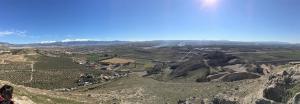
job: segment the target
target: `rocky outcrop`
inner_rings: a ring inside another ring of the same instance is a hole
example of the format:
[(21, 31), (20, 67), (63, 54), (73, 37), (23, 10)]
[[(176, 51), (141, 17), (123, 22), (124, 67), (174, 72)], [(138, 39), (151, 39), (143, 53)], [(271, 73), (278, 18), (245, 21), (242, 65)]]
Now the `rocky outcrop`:
[(214, 81), (218, 81), (224, 76), (231, 73), (226, 72), (223, 72), (221, 73), (220, 73), (209, 75), (206, 77), (202, 77), (197, 79), (196, 81), (199, 82), (205, 82)]
[(198, 82), (202, 82), (217, 81), (230, 82), (242, 80), (249, 79), (255, 79), (261, 77), (260, 75), (254, 73), (244, 72), (236, 72), (232, 73), (224, 72), (220, 72), (222, 73), (212, 74), (214, 75), (209, 75), (206, 77), (202, 77), (197, 79), (196, 81)]
[(196, 81), (197, 82), (207, 82), (212, 81), (206, 77), (199, 77), (201, 78), (197, 78)]
[(179, 77), (184, 76), (188, 74), (188, 72), (200, 69), (208, 69), (208, 68), (205, 64), (202, 58), (200, 57), (196, 57), (192, 58), (187, 61), (183, 62), (177, 67), (175, 68), (177, 69), (173, 69), (172, 73), (171, 71), (171, 76), (174, 77)]
[(253, 79), (258, 78), (261, 76), (259, 75), (254, 73), (244, 72), (235, 72), (237, 73), (233, 73), (225, 75), (224, 77), (220, 79), (222, 81), (229, 82), (242, 80), (249, 79)]
[(267, 64), (269, 65), (265, 64), (263, 64), (259, 66), (264, 70), (262, 70), (262, 74), (265, 75), (270, 74), (272, 69), (274, 69), (275, 66), (273, 65)]
[(248, 64), (246, 65), (247, 69), (247, 72), (257, 73), (261, 74), (263, 71), (261, 70), (263, 69), (258, 66), (259, 65), (252, 64)]
[(215, 96), (211, 101), (212, 102), (208, 104), (240, 104), (238, 101), (238, 99), (234, 97), (230, 97), (226, 95), (222, 94), (219, 94)]
[(209, 103), (208, 99), (203, 99), (196, 97), (190, 97), (188, 98), (184, 99), (186, 100), (179, 100), (178, 99), (177, 104), (209, 104), (208, 101)]
[(280, 103), (286, 103), (288, 100), (288, 96), (289, 94), (288, 89), (292, 88), (295, 83), (295, 79), (293, 79), (293, 75), (296, 73), (292, 70), (288, 70), (290, 71), (283, 71), (279, 73), (270, 75), (269, 78), (268, 83), (267, 81), (266, 87), (263, 91), (263, 97), (270, 100)]
[(273, 100), (277, 102), (282, 102), (282, 101), (286, 95), (286, 91), (284, 87), (285, 86), (278, 86), (272, 85), (274, 86), (269, 86), (268, 88), (264, 89), (263, 94), (264, 97), (268, 99)]
[(211, 75), (209, 75), (208, 74), (207, 79), (211, 80), (215, 80), (219, 79), (228, 74), (231, 74), (227, 72), (222, 72), (224, 73), (219, 73)]
[(178, 99), (177, 104), (240, 104), (238, 100), (238, 97), (233, 96), (229, 96), (225, 94), (221, 93), (220, 93), (216, 95), (212, 98), (206, 99), (208, 98), (205, 98), (191, 97), (184, 99), (186, 100), (179, 100)]
[(167, 67), (168, 66), (164, 63), (157, 63), (159, 64), (155, 64), (154, 67), (148, 70), (147, 71), (147, 75), (158, 74), (161, 72), (162, 72), (163, 69)]
[(235, 56), (229, 55), (219, 51), (214, 51), (216, 52), (212, 52), (205, 54), (207, 55), (204, 55), (205, 60), (207, 60), (207, 63), (208, 65), (213, 67), (218, 66), (222, 66), (232, 64), (237, 64), (242, 62)]
[(235, 72), (247, 72), (248, 67), (247, 69), (246, 65), (240, 64), (236, 64), (234, 65), (227, 65), (221, 68), (224, 70), (224, 71), (232, 73)]

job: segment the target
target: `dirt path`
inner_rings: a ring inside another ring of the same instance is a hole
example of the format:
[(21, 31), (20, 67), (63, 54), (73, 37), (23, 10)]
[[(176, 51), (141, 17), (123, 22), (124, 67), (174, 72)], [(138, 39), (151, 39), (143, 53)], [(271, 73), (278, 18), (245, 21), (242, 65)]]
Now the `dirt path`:
[(31, 65), (31, 74), (29, 82), (32, 82), (33, 78), (34, 68), (34, 62), (32, 62)]

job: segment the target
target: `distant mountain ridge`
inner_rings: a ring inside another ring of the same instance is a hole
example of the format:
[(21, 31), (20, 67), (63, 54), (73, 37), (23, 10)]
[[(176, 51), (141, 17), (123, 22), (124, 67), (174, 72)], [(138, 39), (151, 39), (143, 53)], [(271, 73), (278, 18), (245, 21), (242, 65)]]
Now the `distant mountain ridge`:
[(8, 46), (15, 47), (60, 47), (79, 46), (93, 46), (100, 45), (104, 46), (111, 45), (115, 45), (134, 44), (149, 44), (152, 46), (156, 47), (173, 46), (184, 46), (189, 45), (193, 46), (202, 45), (300, 45), (298, 44), (293, 44), (286, 42), (278, 42), (274, 41), (268, 42), (245, 42), (237, 41), (217, 40), (155, 40), (153, 41), (76, 41), (62, 42), (44, 43), (40, 43), (22, 44), (18, 44), (0, 43), (1, 44)]
[(102, 45), (113, 45), (122, 44), (129, 43), (129, 41), (71, 41), (67, 42), (61, 42), (45, 43), (40, 43), (24, 44), (16, 44), (13, 46), (22, 47), (61, 47), (76, 46), (87, 46)]

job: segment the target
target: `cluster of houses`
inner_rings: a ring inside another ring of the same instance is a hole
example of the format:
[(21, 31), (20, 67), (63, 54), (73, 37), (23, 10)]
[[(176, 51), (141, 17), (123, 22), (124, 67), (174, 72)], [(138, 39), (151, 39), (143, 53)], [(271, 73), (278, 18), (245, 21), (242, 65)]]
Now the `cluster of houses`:
[(113, 72), (115, 73), (111, 75), (107, 74), (102, 74), (98, 77), (96, 77), (92, 74), (82, 74), (77, 82), (78, 86), (86, 86), (98, 83), (99, 81), (102, 82), (109, 81), (115, 79), (121, 78), (123, 77), (127, 77), (129, 72), (130, 71), (116, 71), (118, 72)]
[(84, 74), (80, 75), (80, 78), (77, 83), (79, 87), (80, 86), (85, 86), (97, 83), (97, 81), (93, 74)]
[(106, 75), (102, 74), (100, 75), (100, 79), (104, 81), (107, 81), (119, 78), (126, 77), (127, 77), (129, 72), (127, 71), (128, 72), (124, 71), (119, 71), (121, 72), (117, 72), (112, 75)]

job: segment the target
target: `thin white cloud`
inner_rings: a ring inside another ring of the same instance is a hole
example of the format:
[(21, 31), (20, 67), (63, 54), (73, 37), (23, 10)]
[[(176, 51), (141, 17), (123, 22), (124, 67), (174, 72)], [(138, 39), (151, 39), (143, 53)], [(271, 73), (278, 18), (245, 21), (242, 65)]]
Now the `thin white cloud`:
[(50, 43), (54, 43), (58, 41), (43, 41), (39, 43), (45, 44)]
[(7, 31), (0, 31), (0, 36), (4, 36), (13, 35), (14, 33), (15, 32)]
[(76, 39), (66, 39), (59, 41), (50, 40), (44, 41), (39, 42), (42, 44), (52, 43), (59, 42), (68, 42), (81, 41), (94, 41), (91, 39), (78, 38)]
[(0, 31), (0, 37), (7, 36), (13, 36), (11, 35), (19, 36), (23, 36), (21, 37), (26, 36), (27, 31), (26, 33), (26, 31), (12, 30), (13, 31)]
[(92, 41), (92, 39), (87, 39), (80, 38), (76, 39), (65, 39), (60, 42), (66, 42), (79, 41)]

